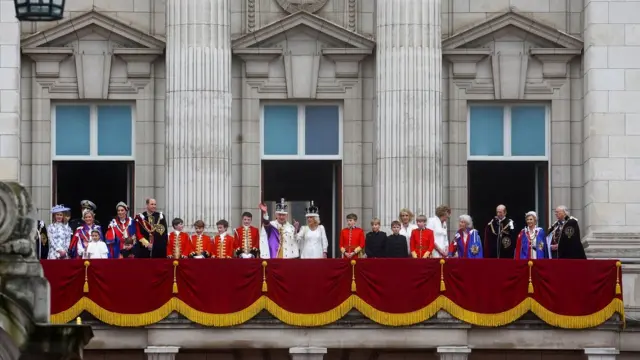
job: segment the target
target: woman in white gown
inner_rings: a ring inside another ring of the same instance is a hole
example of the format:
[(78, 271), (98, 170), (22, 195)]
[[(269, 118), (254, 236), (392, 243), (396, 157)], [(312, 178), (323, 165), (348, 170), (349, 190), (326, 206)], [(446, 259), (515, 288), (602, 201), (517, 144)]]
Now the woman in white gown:
[(313, 204), (312, 200), (309, 207), (306, 210), (307, 226), (302, 226), (296, 237), (299, 244), (301, 259), (311, 259), (326, 258), (327, 256), (328, 241), (324, 227), (320, 223), (318, 207)]

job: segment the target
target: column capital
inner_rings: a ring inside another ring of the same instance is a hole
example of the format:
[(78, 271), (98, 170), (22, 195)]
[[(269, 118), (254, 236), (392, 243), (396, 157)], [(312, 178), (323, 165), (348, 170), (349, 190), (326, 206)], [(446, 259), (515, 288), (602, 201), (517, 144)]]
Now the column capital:
[(437, 352), (439, 356), (440, 360), (467, 360), (468, 356), (471, 352), (471, 349), (467, 346), (441, 346), (437, 348)]
[(179, 351), (180, 347), (174, 346), (149, 346), (143, 350), (147, 356), (147, 360), (175, 360), (176, 355)]
[(615, 360), (617, 355), (619, 354), (619, 350), (612, 348), (584, 348), (584, 352), (587, 356), (589, 360)]
[(292, 360), (322, 360), (327, 352), (327, 348), (321, 347), (294, 347), (289, 349), (289, 351)]

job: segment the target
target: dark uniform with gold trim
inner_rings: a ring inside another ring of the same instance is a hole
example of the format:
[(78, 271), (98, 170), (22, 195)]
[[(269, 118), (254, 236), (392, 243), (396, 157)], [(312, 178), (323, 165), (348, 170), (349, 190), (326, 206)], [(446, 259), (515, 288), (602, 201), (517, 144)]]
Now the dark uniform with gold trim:
[(558, 248), (557, 253), (552, 250), (552, 257), (562, 259), (586, 259), (586, 255), (581, 240), (579, 225), (577, 219), (566, 215), (564, 221), (554, 223), (549, 231), (552, 235), (551, 245), (557, 244)]
[[(167, 258), (167, 245), (168, 241), (167, 224), (165, 217), (161, 212), (155, 212), (150, 214), (146, 211), (135, 216), (138, 243), (136, 245), (135, 258)], [(146, 247), (149, 243), (153, 244), (151, 251)]]
[(38, 220), (37, 223), (36, 241), (37, 247), (36, 246), (37, 255), (38, 259), (47, 259), (49, 251), (49, 244), (47, 230), (46, 225), (44, 221)]
[(484, 244), (484, 258), (508, 258), (513, 259), (515, 254), (516, 242), (518, 232), (514, 230), (515, 226), (512, 220), (506, 217), (501, 220), (497, 217), (494, 217), (487, 225), (485, 229)]

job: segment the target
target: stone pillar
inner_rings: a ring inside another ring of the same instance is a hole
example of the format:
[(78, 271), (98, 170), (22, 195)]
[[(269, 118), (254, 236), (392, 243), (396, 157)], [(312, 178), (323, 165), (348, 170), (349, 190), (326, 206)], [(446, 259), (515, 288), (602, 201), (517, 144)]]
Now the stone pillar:
[(440, 360), (467, 360), (470, 353), (471, 353), (471, 349), (466, 346), (442, 346), (437, 348), (437, 352)]
[(189, 227), (196, 220), (201, 219), (206, 223), (208, 231), (213, 229), (217, 220), (229, 217), (231, 210), (230, 196), (231, 188), (231, 63), (230, 0), (167, 0), (166, 93), (166, 180), (165, 194), (167, 218), (181, 217)]
[(584, 351), (587, 356), (588, 360), (615, 360), (617, 355), (619, 354), (619, 351), (614, 348), (588, 348), (584, 350)]
[(9, 181), (19, 181), (21, 148), (20, 141), (20, 110), (21, 106), (20, 83), (20, 24), (16, 18), (14, 0), (0, 0), (0, 80), (0, 96), (2, 100), (0, 104), (0, 180)]
[(176, 355), (179, 351), (179, 347), (173, 346), (148, 346), (144, 351), (147, 356), (147, 360), (175, 360)]
[(322, 360), (327, 352), (327, 348), (317, 347), (295, 347), (289, 349), (290, 355), (292, 360)]
[(441, 0), (378, 0), (376, 9), (377, 67), (377, 98), (375, 212), (381, 219), (383, 226), (388, 227), (391, 221), (397, 218), (400, 208), (409, 208), (417, 214), (433, 215), (442, 198), (443, 186), (443, 146), (441, 112), (441, 69), (442, 63), (441, 40)]
[[(640, 197), (637, 191), (640, 178), (640, 104), (637, 97), (640, 86), (640, 71), (637, 60), (640, 56), (640, 32), (628, 30), (620, 42), (614, 35), (625, 29), (635, 29), (640, 23), (640, 2), (635, 1), (623, 2), (604, 0), (602, 1), (584, 1), (584, 44), (583, 67), (584, 89), (583, 107), (584, 113), (583, 149), (584, 199), (584, 219), (580, 219), (581, 235), (587, 238), (589, 244), (588, 257), (640, 258), (637, 236), (640, 232)], [(611, 243), (619, 243), (621, 235), (630, 240), (630, 233), (636, 233), (626, 246), (612, 248)]]

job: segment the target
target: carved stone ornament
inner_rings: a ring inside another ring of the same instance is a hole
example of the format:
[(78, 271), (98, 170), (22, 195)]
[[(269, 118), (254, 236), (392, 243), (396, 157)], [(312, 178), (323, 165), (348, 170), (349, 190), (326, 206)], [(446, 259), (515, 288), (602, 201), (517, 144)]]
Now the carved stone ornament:
[(33, 234), (35, 230), (35, 220), (30, 217), (33, 209), (29, 194), (23, 186), (17, 183), (5, 182), (0, 182), (0, 255), (20, 255), (26, 258), (35, 258)]
[(314, 13), (323, 7), (329, 0), (277, 0), (277, 3), (286, 11), (292, 14), (301, 11), (305, 11), (310, 13)]

